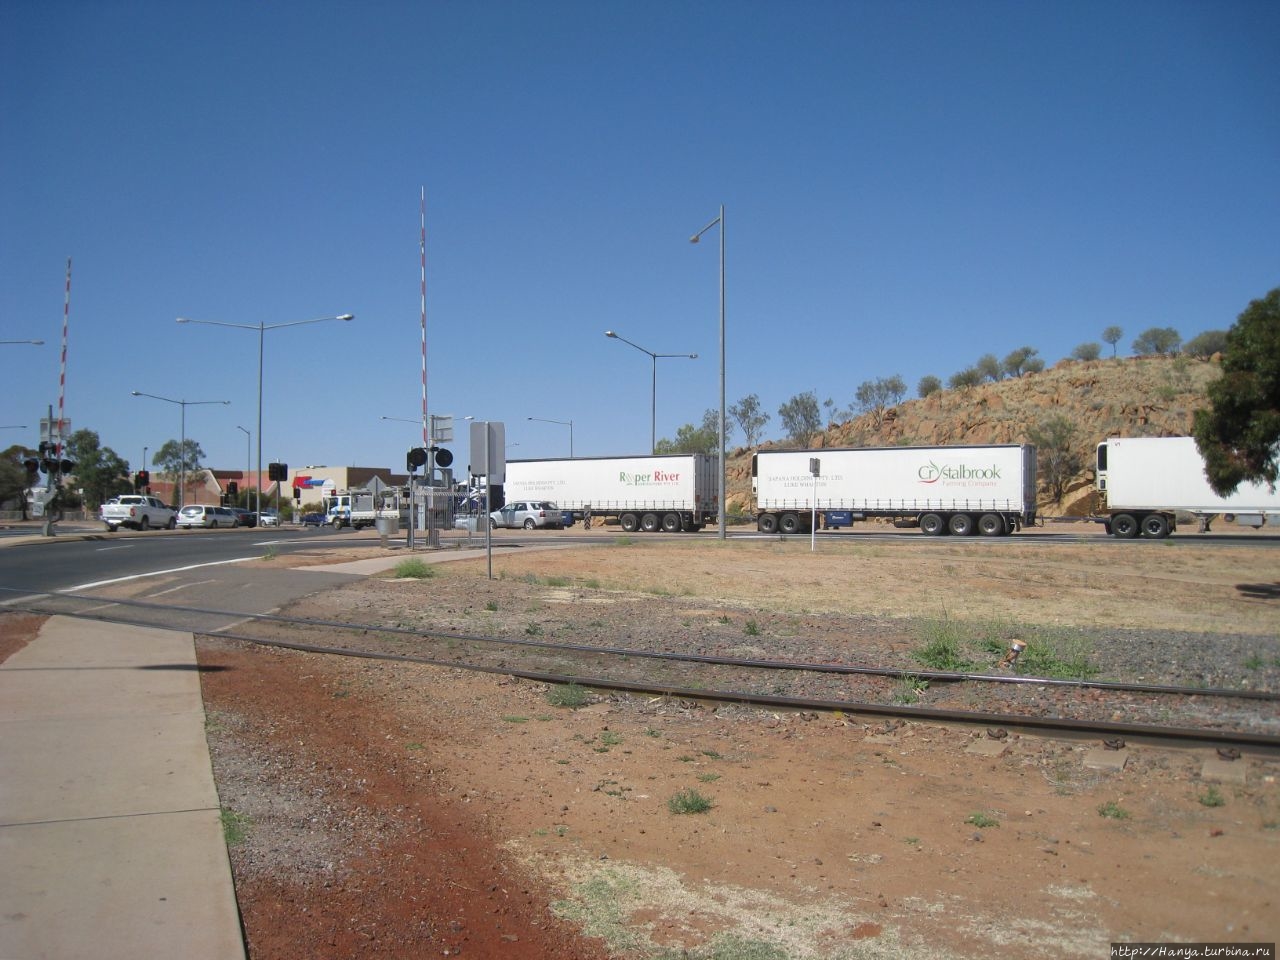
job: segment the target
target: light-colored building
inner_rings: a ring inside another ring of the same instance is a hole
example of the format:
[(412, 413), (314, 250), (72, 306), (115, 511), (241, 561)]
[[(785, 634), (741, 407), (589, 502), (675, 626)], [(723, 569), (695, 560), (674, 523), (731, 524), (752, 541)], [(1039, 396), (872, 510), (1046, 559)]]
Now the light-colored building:
[[(403, 473), (396, 474), (386, 468), (318, 466), (314, 467), (290, 468), (288, 480), (282, 486), (281, 497), (292, 497), (297, 489), (301, 503), (316, 503), (325, 495), (355, 489), (365, 489), (376, 479), (381, 487), (400, 487), (408, 484), (408, 476)], [(275, 486), (270, 484), (264, 491)]]

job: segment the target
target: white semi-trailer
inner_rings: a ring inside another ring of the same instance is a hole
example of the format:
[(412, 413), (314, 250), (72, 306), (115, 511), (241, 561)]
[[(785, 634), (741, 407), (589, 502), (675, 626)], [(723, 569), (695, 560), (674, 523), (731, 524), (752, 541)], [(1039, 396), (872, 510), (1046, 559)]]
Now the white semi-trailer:
[(503, 494), (506, 500), (551, 500), (561, 509), (580, 517), (588, 507), (593, 518), (613, 519), (626, 531), (698, 531), (718, 517), (718, 488), (715, 459), (705, 454), (584, 458), (507, 461)]
[(1164, 538), (1175, 530), (1178, 511), (1196, 516), (1201, 531), (1207, 531), (1213, 518), (1221, 513), (1225, 519), (1257, 528), (1280, 517), (1280, 490), (1272, 490), (1266, 483), (1242, 483), (1233, 494), (1222, 498), (1208, 484), (1204, 463), (1193, 437), (1166, 437), (1158, 438), (1111, 438), (1097, 446), (1096, 487), (1103, 505), (1103, 514), (1096, 518), (1116, 538)]
[(815, 518), (820, 522), (888, 518), (901, 527), (918, 527), (927, 534), (1003, 536), (1034, 523), (1036, 514), (1036, 449), (1028, 445), (977, 445), (761, 451), (753, 459), (752, 480), (760, 532), (809, 533)]

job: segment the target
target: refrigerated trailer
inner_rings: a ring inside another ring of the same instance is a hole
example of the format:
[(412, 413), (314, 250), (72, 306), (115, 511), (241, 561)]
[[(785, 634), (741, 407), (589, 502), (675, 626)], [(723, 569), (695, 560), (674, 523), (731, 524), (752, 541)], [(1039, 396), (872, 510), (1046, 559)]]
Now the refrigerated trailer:
[(1003, 536), (1034, 523), (1036, 514), (1036, 449), (1031, 445), (992, 445), (822, 449), (795, 451), (759, 451), (752, 460), (752, 483), (760, 532), (805, 533), (829, 514), (846, 514), (852, 521), (883, 517), (902, 527), (918, 527), (927, 534)]
[(503, 494), (507, 501), (522, 499), (553, 501), (560, 509), (580, 517), (589, 506), (593, 518), (616, 521), (625, 531), (699, 531), (718, 516), (718, 488), (715, 459), (702, 453), (685, 455), (581, 458), (507, 461)]
[(1193, 437), (1142, 438), (1110, 438), (1097, 446), (1095, 483), (1102, 505), (1102, 514), (1093, 519), (1104, 524), (1108, 533), (1125, 540), (1141, 536), (1154, 539), (1168, 537), (1176, 528), (1178, 512), (1195, 516), (1203, 533), (1216, 516), (1252, 527), (1280, 521), (1280, 492), (1263, 483), (1242, 483), (1231, 496), (1218, 496), (1209, 485), (1203, 460)]

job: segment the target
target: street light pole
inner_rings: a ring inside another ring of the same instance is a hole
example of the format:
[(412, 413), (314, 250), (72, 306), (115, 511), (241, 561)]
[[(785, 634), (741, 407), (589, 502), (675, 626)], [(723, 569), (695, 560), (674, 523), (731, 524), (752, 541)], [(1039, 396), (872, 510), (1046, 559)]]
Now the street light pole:
[(648, 350), (621, 336), (614, 331), (610, 330), (605, 332), (606, 337), (619, 340), (629, 345), (650, 357), (652, 362), (651, 409), (651, 454), (656, 453), (656, 382), (657, 358), (678, 358), (697, 359), (698, 354), (674, 354), (656, 353)]
[[(246, 461), (245, 482), (248, 482), (250, 467), (250, 453), (252, 436), (249, 430), (238, 424), (236, 428), (246, 434)], [(260, 524), (263, 522), (259, 511), (256, 522)]]
[(185, 437), (185, 408), (189, 405), (230, 404), (230, 400), (212, 401), (198, 401), (180, 400), (142, 392), (134, 390), (131, 395), (151, 398), (179, 405), (181, 409), (181, 435), (179, 452), (180, 470), (179, 496), (178, 508), (181, 509), (185, 504), (185, 472), (186, 460)]
[(263, 379), (264, 335), (266, 330), (270, 330), (333, 320), (346, 322), (354, 319), (352, 314), (339, 315), (271, 324), (262, 323), (252, 324), (205, 320), (201, 320), (179, 317), (176, 322), (218, 326), (259, 331), (258, 370), (257, 455), (257, 475), (255, 479), (255, 511), (261, 515), (262, 444), (263, 422)]
[[(568, 426), (569, 430), (569, 438), (570, 444), (569, 449), (570, 459), (574, 458), (573, 435), (573, 420), (564, 421), (534, 417), (527, 417), (528, 420), (533, 421), (544, 422)], [(508, 446), (513, 446), (518, 444), (511, 444)]]
[(701, 237), (713, 226), (719, 225), (719, 302), (720, 392), (719, 431), (719, 507), (718, 513), (719, 539), (726, 540), (726, 464), (725, 460), (726, 436), (725, 311), (725, 240), (724, 207), (721, 203), (718, 216), (690, 238), (691, 243), (698, 243)]

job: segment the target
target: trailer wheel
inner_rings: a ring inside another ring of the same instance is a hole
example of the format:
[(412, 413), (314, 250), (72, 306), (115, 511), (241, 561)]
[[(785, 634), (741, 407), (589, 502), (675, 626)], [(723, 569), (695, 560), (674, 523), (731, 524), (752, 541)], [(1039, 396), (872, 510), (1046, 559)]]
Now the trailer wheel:
[(1172, 533), (1167, 519), (1163, 514), (1149, 514), (1143, 517), (1140, 524), (1142, 536), (1152, 539), (1162, 539), (1167, 537)]
[(629, 533), (634, 532), (638, 529), (639, 523), (638, 517), (633, 513), (623, 513), (619, 519), (619, 523), (622, 530)]
[(663, 531), (669, 533), (681, 532), (682, 525), (680, 516), (676, 513), (668, 513), (662, 516), (661, 526)]
[(789, 512), (781, 515), (778, 525), (780, 531), (785, 534), (797, 534), (801, 532), (803, 525), (798, 515)]
[(981, 515), (978, 521), (978, 530), (981, 535), (988, 537), (1003, 536), (1007, 531), (1006, 525), (1003, 517), (998, 514), (990, 513)]
[(763, 533), (769, 534), (776, 533), (778, 526), (778, 520), (775, 514), (766, 513), (760, 515), (758, 519), (758, 530)]
[(655, 532), (660, 529), (660, 521), (658, 515), (654, 513), (646, 513), (641, 516), (640, 525), (641, 529), (645, 532)]
[(1117, 539), (1131, 539), (1137, 536), (1140, 528), (1138, 522), (1131, 514), (1116, 514), (1111, 521), (1111, 532)]
[(948, 522), (948, 528), (951, 534), (957, 536), (967, 536), (975, 533), (975, 523), (972, 515), (964, 513), (952, 514)]
[(943, 535), (947, 532), (947, 528), (942, 516), (936, 513), (927, 513), (920, 516), (918, 521), (920, 529), (927, 535), (932, 536), (939, 536)]

